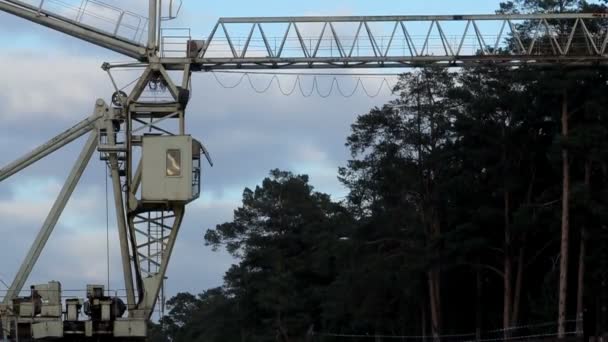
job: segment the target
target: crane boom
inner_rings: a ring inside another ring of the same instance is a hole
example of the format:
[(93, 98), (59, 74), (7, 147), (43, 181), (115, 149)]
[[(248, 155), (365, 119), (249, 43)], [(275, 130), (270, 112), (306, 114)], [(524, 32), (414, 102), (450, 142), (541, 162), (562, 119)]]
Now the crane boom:
[[(532, 64), (541, 65), (570, 64), (574, 65), (607, 64), (608, 33), (605, 29), (607, 15), (595, 13), (509, 15), (503, 14), (477, 15), (415, 16), (362, 16), (223, 18), (219, 19), (208, 38), (194, 55), (193, 69), (207, 71), (218, 69), (276, 69), (417, 67), (430, 65), (459, 66), (488, 63), (512, 65)], [(166, 57), (164, 61), (170, 67), (185, 63), (183, 59)], [(247, 27), (243, 35), (234, 34), (234, 27)], [(384, 31), (380, 30), (373, 29), (378, 26), (384, 26)]]
[(103, 116), (96, 114), (94, 114), (76, 125), (57, 136), (53, 138), (43, 145), (35, 149), (31, 152), (23, 157), (0, 169), (0, 183), (15, 174), (21, 171), (39, 160), (49, 155), (59, 149), (89, 132), (95, 128), (95, 122)]
[[(38, 7), (32, 5), (19, 0), (0, 0), (0, 10), (74, 37), (105, 48), (138, 60), (144, 60), (146, 56), (146, 47), (135, 40), (143, 31), (146, 19), (124, 11), (117, 10), (117, 18), (111, 30), (105, 30), (88, 25), (82, 21), (84, 12), (76, 13), (74, 18), (69, 18), (63, 15), (46, 9), (44, 0), (41, 0)], [(120, 32), (124, 25), (126, 18), (130, 16), (140, 21), (137, 27), (130, 27), (133, 25), (127, 25), (130, 31), (136, 31), (128, 37)]]
[[(220, 18), (207, 38), (197, 49), (190, 43), (181, 56), (160, 56), (161, 63), (168, 69), (182, 69), (188, 63), (193, 71), (208, 71), (218, 69), (308, 69), (331, 68), (396, 68), (434, 65), (447, 66), (460, 66), (488, 63), (512, 65), (532, 64), (537, 65), (569, 64), (574, 65), (607, 64), (608, 31), (604, 29), (606, 25), (606, 13), (567, 13), (563, 14), (431, 15), (264, 17)], [(147, 52), (156, 49), (156, 29), (146, 29), (158, 25), (156, 16), (145, 18), (133, 13), (110, 7), (98, 1), (88, 0), (109, 7), (103, 11), (117, 11), (114, 19), (103, 19), (110, 22), (109, 27), (101, 28), (82, 21), (83, 13), (77, 12), (74, 18), (46, 9), (44, 0), (35, 6), (20, 0), (0, 0), (0, 10), (20, 17), (144, 62), (151, 56)], [(245, 32), (234, 33), (233, 27), (248, 27)], [(384, 30), (374, 30), (377, 25), (384, 25)], [(148, 42), (142, 41), (147, 34)], [(151, 6), (152, 14), (157, 11)], [(127, 28), (128, 34), (121, 30)]]

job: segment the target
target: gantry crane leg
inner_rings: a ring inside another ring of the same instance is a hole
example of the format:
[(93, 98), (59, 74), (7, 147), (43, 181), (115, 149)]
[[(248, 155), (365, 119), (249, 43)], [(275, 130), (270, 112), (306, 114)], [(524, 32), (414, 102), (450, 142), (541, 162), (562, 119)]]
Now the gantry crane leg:
[[(136, 319), (149, 319), (152, 313), (164, 281), (169, 261), (172, 254), (185, 211), (185, 202), (175, 201), (151, 202), (142, 198), (138, 193), (142, 191), (143, 168), (142, 159), (134, 160), (143, 148), (143, 141), (150, 132), (165, 137), (186, 135), (185, 110), (189, 97), (189, 89), (191, 73), (189, 68), (183, 71), (183, 77), (179, 87), (160, 63), (153, 63), (144, 70), (140, 79), (124, 99), (123, 107), (125, 150), (125, 163), (122, 182), (117, 181), (118, 169), (113, 172), (115, 188), (116, 209), (119, 216), (122, 211), (126, 216), (126, 229), (119, 227), (121, 234), (121, 253), (123, 257), (123, 264), (130, 262), (129, 268), (124, 267), (127, 292), (133, 291), (134, 301), (129, 303), (129, 317)], [(170, 99), (159, 102), (148, 102), (143, 95), (153, 85), (160, 85)], [(133, 276), (129, 280), (127, 272), (133, 270)], [(124, 187), (118, 188), (123, 183)]]

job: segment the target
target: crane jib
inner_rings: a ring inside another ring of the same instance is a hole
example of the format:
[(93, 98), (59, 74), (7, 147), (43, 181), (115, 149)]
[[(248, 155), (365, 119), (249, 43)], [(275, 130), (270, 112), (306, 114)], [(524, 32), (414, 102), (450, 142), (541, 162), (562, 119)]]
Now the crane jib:
[[(276, 69), (414, 67), (433, 65), (454, 66), (482, 63), (494, 63), (510, 65), (535, 64), (541, 65), (560, 64), (584, 65), (605, 64), (608, 59), (607, 49), (608, 37), (605, 32), (593, 31), (594, 27), (604, 27), (605, 13), (525, 14), (451, 15), (325, 16), (220, 18), (209, 35), (199, 40), (184, 36), (181, 43), (172, 42), (170, 37), (156, 37), (156, 30), (147, 30), (149, 19), (140, 15), (104, 4), (98, 1), (89, 0), (74, 14), (66, 15), (42, 0), (38, 6), (18, 0), (0, 0), (1, 10), (146, 63), (151, 53), (170, 69), (183, 69), (184, 64), (191, 64), (194, 71), (205, 71), (217, 69)], [(104, 26), (97, 21), (93, 5), (88, 5), (89, 1), (104, 12)], [(232, 27), (250, 25), (251, 29), (244, 33), (234, 33)], [(534, 35), (530, 36), (523, 32), (531, 27)], [(183, 45), (183, 49), (171, 50), (170, 46)], [(561, 27), (569, 27), (570, 32), (561, 32)]]

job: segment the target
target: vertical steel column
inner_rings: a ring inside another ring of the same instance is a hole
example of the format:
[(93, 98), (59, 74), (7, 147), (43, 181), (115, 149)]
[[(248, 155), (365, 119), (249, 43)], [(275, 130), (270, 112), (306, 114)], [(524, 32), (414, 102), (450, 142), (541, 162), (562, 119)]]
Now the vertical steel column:
[(163, 10), (162, 5), (162, 0), (157, 0), (157, 11), (156, 18), (157, 28), (156, 35), (157, 33), (156, 47), (160, 49), (161, 42), (162, 38), (162, 14)]
[[(109, 156), (114, 197), (119, 239), (124, 280), (127, 298), (127, 306), (129, 310), (135, 308), (135, 299), (133, 285), (133, 278), (130, 260), (129, 247), (127, 232), (127, 224), (126, 222), (121, 181), (119, 170), (118, 156), (116, 152), (111, 152)], [(112, 146), (116, 146), (116, 140), (115, 131), (112, 121), (106, 122), (106, 130), (108, 137), (108, 143)]]
[(157, 20), (158, 16), (158, 0), (149, 0), (149, 14), (148, 37), (148, 49), (155, 52), (157, 45), (157, 30), (158, 24)]
[[(184, 68), (182, 81), (181, 88), (185, 90), (190, 90), (190, 85), (191, 77), (192, 73), (190, 64), (186, 64)], [(179, 119), (179, 129), (180, 135), (186, 135), (186, 127), (185, 129), (186, 124), (185, 119), (186, 121), (185, 114), (186, 108), (181, 108)], [(179, 101), (179, 93), (176, 97), (176, 101)]]

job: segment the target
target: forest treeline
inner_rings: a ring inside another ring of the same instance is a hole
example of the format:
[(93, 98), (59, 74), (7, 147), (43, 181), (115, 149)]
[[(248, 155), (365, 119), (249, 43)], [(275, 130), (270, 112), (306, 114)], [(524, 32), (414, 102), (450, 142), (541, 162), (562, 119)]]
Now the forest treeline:
[[(348, 341), (350, 335), (362, 335), (364, 340), (382, 340), (381, 336), (427, 336), (438, 341), (439, 336), (467, 335), (443, 340), (494, 339), (526, 334), (575, 335), (583, 331), (592, 335), (608, 330), (608, 69), (598, 66), (576, 67), (517, 67), (486, 65), (459, 69), (425, 68), (403, 74), (395, 88), (396, 100), (358, 117), (346, 142), (353, 158), (337, 174), (349, 193), (346, 199), (337, 203), (327, 194), (316, 192), (306, 176), (275, 169), (256, 189), (245, 189), (241, 206), (235, 210), (233, 220), (206, 231), (205, 242), (217, 249), (224, 248), (239, 261), (225, 273), (224, 286), (195, 295), (182, 293), (168, 301), (169, 313), (152, 327), (155, 341), (257, 342), (262, 341)], [(521, 0), (501, 4), (501, 12), (607, 12), (604, 4), (564, 0)], [(587, 28), (605, 37), (605, 27)]]

